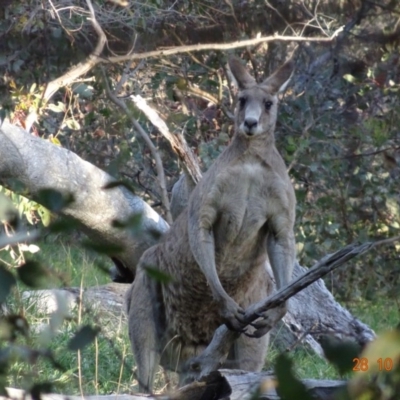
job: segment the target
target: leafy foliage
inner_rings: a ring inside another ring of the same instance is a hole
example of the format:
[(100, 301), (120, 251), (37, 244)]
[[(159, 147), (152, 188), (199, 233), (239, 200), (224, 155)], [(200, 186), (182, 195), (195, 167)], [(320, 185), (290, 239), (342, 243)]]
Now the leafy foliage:
[(368, 345), (361, 356), (361, 360), (363, 360), (366, 367), (357, 373), (349, 384), (348, 389), (352, 399), (361, 400), (372, 400), (376, 399), (387, 400), (393, 400), (397, 398), (400, 391), (400, 329), (386, 332), (381, 335), (373, 342)]
[(17, 268), (17, 273), (20, 280), (29, 287), (36, 288), (50, 287), (49, 283), (49, 278), (47, 270), (39, 263), (35, 261), (28, 260), (22, 265)]
[(83, 326), (82, 328), (75, 333), (74, 337), (72, 337), (68, 344), (68, 349), (74, 351), (80, 350), (92, 343), (94, 340), (99, 331), (99, 328), (95, 329), (89, 326)]
[(283, 354), (277, 358), (275, 368), (275, 373), (278, 381), (278, 385), (277, 390), (279, 396), (284, 400), (312, 400), (312, 396), (306, 392), (307, 390), (303, 383), (295, 377), (292, 368), (292, 363), (290, 359)]
[(2, 266), (0, 264), (0, 303), (3, 303), (6, 299), (7, 297), (10, 293), (12, 288), (16, 283), (16, 281), (12, 273), (10, 272)]
[[(23, 299), (24, 295), (20, 292), (22, 282), (32, 288), (61, 285), (55, 278), (59, 277), (62, 282), (68, 281), (66, 277), (68, 266), (65, 261), (53, 259), (57, 245), (53, 244), (50, 254), (45, 255), (50, 263), (61, 263), (60, 273), (43, 266), (38, 255), (34, 254), (32, 259), (19, 266), (17, 260), (8, 263), (8, 268), (0, 264), (0, 392), (5, 394), (5, 387), (10, 385), (24, 388), (34, 398), (40, 398), (41, 394), (51, 392), (72, 392), (77, 385), (77, 377), (76, 365), (81, 365), (76, 350), (87, 356), (104, 350), (106, 361), (98, 361), (101, 365), (95, 367), (90, 356), (90, 366), (86, 360), (81, 367), (83, 372), (88, 378), (88, 382), (83, 379), (84, 388), (90, 387), (94, 389), (107, 392), (121, 386), (117, 379), (132, 382), (130, 368), (120, 365), (125, 356), (118, 353), (118, 338), (114, 329), (112, 344), (103, 330), (92, 323), (97, 314), (93, 310), (83, 311), (83, 316), (75, 317), (76, 310), (70, 310), (62, 297), (56, 296), (56, 310), (44, 320), (38, 311), (34, 310), (36, 301), (29, 297), (29, 301)], [(79, 269), (78, 280), (75, 284), (81, 284), (83, 278), (82, 259), (74, 267)], [(7, 237), (0, 233), (0, 239), (5, 242)], [(93, 379), (89, 378), (97, 370)], [(15, 215), (10, 211), (6, 215)], [(56, 258), (60, 259), (60, 255), (56, 253)], [(92, 343), (96, 339), (96, 346)], [(94, 270), (93, 265), (89, 267)]]

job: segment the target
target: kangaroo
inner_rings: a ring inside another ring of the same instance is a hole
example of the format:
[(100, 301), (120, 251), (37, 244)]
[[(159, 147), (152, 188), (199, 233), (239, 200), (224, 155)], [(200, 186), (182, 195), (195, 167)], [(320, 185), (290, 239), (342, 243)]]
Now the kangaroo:
[[(237, 58), (230, 58), (229, 63), (230, 69), (239, 86), (238, 99), (235, 111), (235, 133), (230, 144), (215, 161), (192, 192), (186, 207), (159, 243), (148, 249), (141, 257), (135, 279), (126, 296), (130, 339), (137, 364), (139, 391), (151, 392), (156, 367), (160, 364), (165, 368), (179, 372), (189, 358), (199, 355), (211, 341), (214, 332), (223, 322), (232, 330), (243, 331), (242, 316), (246, 308), (268, 296), (273, 287), (264, 265), (269, 258), (278, 289), (290, 282), (295, 259), (295, 243), (293, 229), (295, 217), (295, 194), (283, 160), (275, 147), (274, 133), (277, 116), (278, 92), (286, 86), (293, 69), (293, 61), (288, 61), (259, 85)], [(253, 324), (246, 333), (238, 338), (226, 366), (258, 372), (263, 366), (268, 345), (268, 332), (286, 312), (286, 304), (269, 311)], [(157, 282), (145, 272), (148, 267), (156, 268), (172, 277), (171, 282)]]

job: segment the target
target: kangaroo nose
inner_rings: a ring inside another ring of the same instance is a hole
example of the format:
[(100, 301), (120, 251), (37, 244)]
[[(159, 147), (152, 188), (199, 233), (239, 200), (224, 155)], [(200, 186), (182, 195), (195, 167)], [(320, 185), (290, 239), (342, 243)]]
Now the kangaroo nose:
[(255, 127), (256, 127), (258, 122), (257, 121), (255, 118), (248, 118), (246, 119), (245, 119), (244, 123), (245, 127), (249, 129), (250, 130)]

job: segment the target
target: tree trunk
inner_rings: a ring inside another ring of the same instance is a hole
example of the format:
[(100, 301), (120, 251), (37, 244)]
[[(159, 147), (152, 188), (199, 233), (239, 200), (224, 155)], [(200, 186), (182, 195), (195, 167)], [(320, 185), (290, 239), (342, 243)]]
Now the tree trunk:
[[(114, 255), (119, 261), (121, 272), (130, 271), (133, 277), (138, 260), (144, 251), (156, 242), (160, 236), (168, 230), (168, 224), (142, 200), (121, 185), (107, 190), (103, 187), (114, 180), (108, 174), (80, 158), (72, 152), (36, 137), (30, 135), (21, 128), (9, 124), (4, 122), (0, 129), (0, 182), (3, 186), (13, 188), (13, 181), (18, 180), (29, 190), (24, 195), (30, 198), (35, 197), (42, 188), (50, 188), (63, 192), (71, 193), (75, 200), (61, 211), (62, 215), (72, 218), (78, 222), (84, 232), (93, 240), (106, 245), (123, 245), (123, 251)], [(337, 336), (351, 338), (362, 345), (374, 338), (374, 332), (337, 303), (322, 281), (319, 280), (289, 300), (289, 312), (284, 318), (281, 326), (274, 330), (275, 338), (274, 343), (283, 348), (291, 347), (301, 340), (319, 354), (323, 354), (318, 343), (320, 333), (331, 333)], [(125, 230), (115, 228), (112, 223), (116, 220), (123, 221), (132, 215), (142, 214), (142, 226), (134, 236)], [(294, 271), (294, 278), (303, 273), (304, 268), (296, 263)], [(265, 266), (272, 276), (269, 264)]]
[[(103, 189), (106, 185), (116, 180), (111, 176), (93, 165), (83, 160), (73, 152), (29, 134), (21, 128), (4, 122), (0, 128), (0, 184), (13, 189), (15, 181), (22, 183), (29, 192), (22, 191), (23, 195), (31, 199), (35, 198), (42, 189), (49, 188), (65, 193), (73, 194), (74, 201), (62, 210), (61, 214), (78, 222), (82, 230), (93, 240), (106, 246), (118, 244), (123, 247), (123, 251), (114, 256), (130, 271), (134, 273), (136, 265), (144, 251), (157, 242), (159, 236), (168, 230), (169, 226), (156, 212), (141, 199), (122, 186), (118, 186), (112, 189)], [(134, 238), (129, 231), (113, 227), (113, 221), (123, 221), (136, 214), (142, 214), (142, 229)]]

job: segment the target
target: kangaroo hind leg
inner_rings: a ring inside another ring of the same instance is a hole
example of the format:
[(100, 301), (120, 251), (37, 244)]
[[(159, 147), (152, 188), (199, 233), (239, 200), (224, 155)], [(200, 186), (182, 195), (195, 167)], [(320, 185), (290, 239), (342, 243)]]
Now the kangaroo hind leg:
[(235, 368), (241, 369), (247, 371), (261, 371), (264, 365), (268, 347), (269, 339), (269, 335), (267, 334), (262, 337), (257, 339), (255, 338), (250, 338), (243, 335), (236, 340), (234, 347)]
[(136, 376), (139, 383), (139, 390), (144, 393), (148, 393), (152, 392), (155, 373), (160, 362), (160, 357), (163, 328), (161, 299), (157, 299), (157, 283), (147, 276), (146, 272), (142, 268), (138, 268), (137, 274), (133, 283), (126, 296), (127, 302), (129, 335), (131, 344), (137, 367), (137, 372)]

